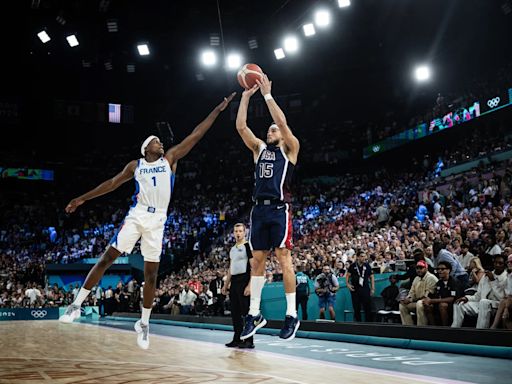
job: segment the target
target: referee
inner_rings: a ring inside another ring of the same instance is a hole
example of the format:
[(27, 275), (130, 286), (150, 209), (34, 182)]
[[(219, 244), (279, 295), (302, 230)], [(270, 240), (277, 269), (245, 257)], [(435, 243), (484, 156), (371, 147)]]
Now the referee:
[(230, 264), (225, 283), (223, 287), (223, 294), (226, 294), (226, 290), (229, 290), (229, 295), (231, 306), (231, 314), (234, 330), (234, 335), (233, 339), (230, 343), (224, 344), (228, 347), (249, 348), (254, 348), (253, 336), (241, 342), (240, 336), (243, 329), (243, 317), (247, 315), (249, 310), (250, 297), (250, 281), (251, 271), (249, 259), (253, 258), (249, 244), (245, 239), (245, 233), (246, 229), (245, 225), (241, 223), (236, 223), (233, 230), (236, 243), (230, 250)]

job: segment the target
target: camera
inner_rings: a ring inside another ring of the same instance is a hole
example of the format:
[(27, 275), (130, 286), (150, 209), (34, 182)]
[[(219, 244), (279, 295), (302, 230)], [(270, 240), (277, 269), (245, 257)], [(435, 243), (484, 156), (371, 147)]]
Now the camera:
[(319, 290), (321, 291), (320, 295), (324, 296), (325, 295), (329, 295), (332, 291), (332, 277), (333, 275), (330, 271), (327, 275), (323, 273), (322, 273), (318, 276), (317, 281), (319, 286)]

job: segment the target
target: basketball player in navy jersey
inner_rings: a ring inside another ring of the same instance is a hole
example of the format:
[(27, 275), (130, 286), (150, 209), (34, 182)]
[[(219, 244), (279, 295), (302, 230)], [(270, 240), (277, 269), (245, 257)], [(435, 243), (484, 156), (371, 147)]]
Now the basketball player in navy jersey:
[(59, 320), (64, 323), (70, 323), (79, 318), (81, 305), (92, 289), (99, 281), (105, 272), (122, 253), (130, 253), (137, 241), (141, 238), (141, 252), (144, 258), (144, 272), (143, 305), (141, 319), (134, 324), (138, 335), (137, 342), (140, 348), (145, 349), (149, 348), (149, 319), (153, 303), (162, 246), (164, 227), (167, 217), (168, 206), (171, 198), (178, 161), (189, 153), (210, 128), (220, 113), (225, 110), (236, 93), (232, 93), (229, 97), (225, 98), (183, 141), (164, 152), (164, 147), (157, 136), (149, 136), (141, 146), (142, 159), (130, 161), (120, 173), (88, 192), (74, 199), (66, 206), (65, 211), (70, 214), (87, 201), (115, 190), (130, 179), (135, 178), (136, 190), (133, 199), (133, 204), (115, 236), (111, 240), (110, 245), (89, 273), (76, 298)]
[[(300, 144), (287, 124), (286, 117), (271, 95), (271, 83), (265, 74), (253, 88), (243, 92), (236, 121), (236, 127), (246, 146), (251, 150), (255, 164), (255, 185), (253, 197), (254, 205), (251, 212), (251, 228), (249, 241), (252, 249), (253, 259), (250, 287), (251, 294), (249, 314), (246, 316), (244, 329), (240, 338), (244, 340), (252, 336), (262, 327), (267, 324), (260, 311), (261, 294), (264, 284), (265, 264), (270, 251), (274, 249), (282, 269), (287, 307), (285, 321), (279, 336), (287, 341), (293, 339), (300, 325), (296, 309), (296, 292), (295, 275), (291, 257), (292, 241), (292, 220), (290, 184), (293, 170), (297, 160)], [(256, 137), (247, 125), (247, 112), (250, 99), (259, 88), (261, 91), (274, 122), (268, 129), (266, 143)]]

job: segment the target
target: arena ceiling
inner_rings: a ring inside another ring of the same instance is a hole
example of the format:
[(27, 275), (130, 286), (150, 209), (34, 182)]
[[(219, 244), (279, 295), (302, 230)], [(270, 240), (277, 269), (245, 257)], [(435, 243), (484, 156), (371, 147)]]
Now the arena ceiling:
[[(512, 60), (512, 15), (507, 7), (511, 0), (353, 0), (349, 8), (339, 9), (334, 1), (278, 0), (265, 1), (233, 0), (168, 1), (74, 0), (20, 0), (2, 4), (3, 53), (1, 62), (2, 84), (0, 95), (3, 101), (31, 98), (28, 103), (52, 99), (110, 100), (137, 105), (163, 100), (181, 107), (192, 100), (215, 98), (232, 90), (240, 90), (233, 72), (228, 72), (221, 66), (209, 69), (202, 67), (199, 58), (202, 50), (209, 47), (221, 52), (239, 51), (246, 61), (258, 63), (275, 82), (276, 92), (317, 94), (323, 100), (335, 99), (345, 107), (342, 119), (353, 119), (380, 116), (391, 108), (409, 108), (411, 114), (434, 102), (437, 92), (450, 92), (460, 89), (473, 78), (491, 76), (495, 69)], [(329, 28), (308, 39), (303, 36), (301, 26), (312, 19), (313, 13), (320, 6), (332, 11), (332, 22)], [(276, 61), (273, 50), (282, 45), (283, 36), (294, 32), (302, 42), (298, 54)], [(434, 69), (431, 83), (419, 86), (412, 78), (413, 67), (419, 63), (428, 63)], [(219, 9), (224, 46), (210, 47), (211, 34), (220, 34)], [(150, 56), (138, 56), (136, 45), (140, 42), (148, 42)], [(69, 34), (76, 34), (80, 45), (71, 49), (64, 38)], [(36, 35), (45, 28), (53, 40), (44, 45)], [(118, 31), (109, 33), (106, 22), (116, 20)], [(257, 40), (257, 49), (249, 49), (248, 41)], [(127, 73), (127, 65), (133, 65), (135, 72)]]

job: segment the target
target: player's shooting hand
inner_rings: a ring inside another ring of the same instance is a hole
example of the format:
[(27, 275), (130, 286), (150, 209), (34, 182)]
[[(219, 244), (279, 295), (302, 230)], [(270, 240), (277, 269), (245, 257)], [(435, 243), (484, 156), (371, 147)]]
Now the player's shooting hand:
[(272, 81), (269, 80), (266, 74), (262, 74), (264, 75), (261, 78), (261, 80), (256, 80), (256, 83), (259, 87), (262, 94), (263, 95), (269, 94), (271, 93)]
[(234, 92), (229, 95), (229, 96), (224, 98), (224, 99), (217, 107), (220, 111), (224, 111), (236, 94), (236, 92)]
[(65, 210), (66, 213), (72, 213), (81, 205), (85, 202), (85, 200), (77, 198), (75, 198), (70, 201), (66, 207)]
[(259, 88), (258, 85), (255, 84), (252, 88), (248, 89), (247, 89), (242, 93), (242, 97), (249, 98), (255, 94)]

